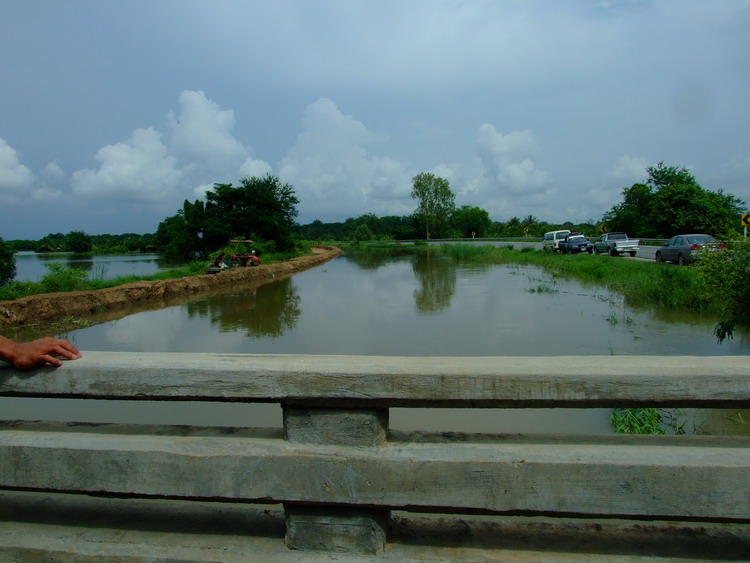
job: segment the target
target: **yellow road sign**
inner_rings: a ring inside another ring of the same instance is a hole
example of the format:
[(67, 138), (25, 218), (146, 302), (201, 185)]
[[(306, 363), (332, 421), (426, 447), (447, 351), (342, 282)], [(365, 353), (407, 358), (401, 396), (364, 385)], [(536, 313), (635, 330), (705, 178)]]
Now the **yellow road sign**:
[(750, 226), (750, 213), (745, 213), (741, 215), (741, 225), (746, 227)]

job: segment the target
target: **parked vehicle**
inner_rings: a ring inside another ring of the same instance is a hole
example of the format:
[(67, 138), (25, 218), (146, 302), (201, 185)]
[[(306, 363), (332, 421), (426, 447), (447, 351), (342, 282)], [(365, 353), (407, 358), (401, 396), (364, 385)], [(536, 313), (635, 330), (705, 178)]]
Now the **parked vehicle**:
[(572, 232), (569, 230), (558, 230), (545, 233), (545, 234), (542, 240), (542, 250), (547, 251), (558, 251), (559, 249), (558, 245), (561, 240)]
[(674, 236), (656, 251), (654, 259), (658, 262), (674, 262), (680, 265), (684, 265), (699, 260), (704, 252), (712, 250), (716, 248), (717, 242), (715, 238), (710, 235), (704, 234), (686, 234)]
[(558, 247), (561, 253), (579, 253), (588, 252), (590, 255), (593, 251), (593, 244), (583, 235), (577, 232), (573, 232), (563, 238), (558, 244)]
[(260, 265), (261, 261), (253, 247), (253, 240), (230, 240), (228, 248), (230, 253), (221, 252), (215, 259), (212, 264), (207, 267), (206, 273), (216, 274), (227, 268), (244, 267), (251, 267)]
[(629, 239), (627, 234), (622, 232), (612, 232), (603, 234), (593, 245), (593, 249), (597, 254), (606, 252), (611, 256), (616, 256), (623, 253), (628, 253), (631, 257), (635, 256), (641, 241), (637, 239)]

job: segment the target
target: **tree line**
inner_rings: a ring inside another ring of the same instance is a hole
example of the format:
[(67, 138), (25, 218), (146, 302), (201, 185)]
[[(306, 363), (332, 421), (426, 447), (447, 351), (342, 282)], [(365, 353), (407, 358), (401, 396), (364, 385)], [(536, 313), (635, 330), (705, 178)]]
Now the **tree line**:
[(622, 201), (605, 213), (601, 221), (549, 223), (530, 215), (523, 218), (515, 216), (506, 221), (493, 221), (487, 211), (477, 206), (465, 205), (457, 206), (448, 180), (430, 173), (420, 173), (413, 178), (411, 196), (417, 203), (411, 215), (381, 217), (368, 213), (339, 222), (325, 223), (319, 220), (302, 226), (296, 223), (298, 199), (292, 186), (271, 175), (241, 178), (238, 185), (217, 183), (206, 193), (205, 200), (185, 201), (176, 214), (163, 219), (154, 234), (89, 235), (81, 231), (50, 234), (37, 241), (16, 240), (5, 243), (12, 251), (99, 253), (156, 252), (176, 261), (204, 258), (226, 245), (232, 238), (252, 238), (265, 251), (292, 252), (300, 240), (368, 241), (386, 239), (402, 240), (431, 238), (540, 237), (549, 230), (568, 229), (595, 237), (601, 229), (621, 231), (643, 238), (668, 238), (678, 233), (703, 232), (725, 239), (739, 236), (739, 218), (745, 203), (732, 194), (704, 189), (686, 168), (660, 164), (646, 168), (647, 180), (622, 189)]
[(31, 240), (23, 239), (7, 241), (8, 246), (15, 252), (29, 251), (41, 253), (54, 252), (68, 252), (84, 254), (90, 253), (113, 254), (136, 252), (146, 252), (153, 253), (158, 251), (155, 234), (138, 234), (134, 233), (89, 235), (82, 231), (72, 231), (66, 234), (60, 233), (51, 233), (39, 240)]

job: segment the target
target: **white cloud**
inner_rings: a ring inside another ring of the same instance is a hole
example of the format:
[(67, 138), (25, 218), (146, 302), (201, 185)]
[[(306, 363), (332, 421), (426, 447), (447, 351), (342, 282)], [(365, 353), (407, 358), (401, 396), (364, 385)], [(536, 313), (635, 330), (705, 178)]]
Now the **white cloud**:
[(21, 163), (19, 153), (4, 140), (0, 138), (0, 196), (7, 200), (12, 200), (23, 195), (24, 191), (28, 191), (32, 187), (34, 180), (34, 176), (30, 169)]
[(262, 160), (256, 160), (248, 157), (239, 168), (239, 177), (262, 177), (273, 172), (272, 167), (266, 162)]
[(171, 149), (184, 160), (212, 164), (224, 163), (228, 161), (242, 162), (248, 157), (248, 151), (231, 133), (235, 123), (234, 112), (230, 110), (221, 110), (217, 103), (207, 99), (203, 91), (183, 91), (178, 99), (181, 109), (179, 116), (170, 112), (169, 121), (172, 131)]
[(232, 133), (235, 126), (235, 119), (233, 110), (222, 110), (218, 104), (207, 98), (203, 91), (183, 91), (179, 98), (180, 114), (169, 113), (168, 120), (172, 130), (170, 149), (184, 165), (184, 170), (193, 181), (202, 183), (227, 182), (235, 182), (240, 177), (257, 175), (261, 176), (272, 171), (272, 167), (265, 161), (253, 158), (251, 149), (243, 145)]
[(543, 192), (548, 180), (547, 172), (537, 169), (535, 162), (530, 158), (536, 147), (531, 130), (513, 131), (504, 136), (490, 124), (485, 123), (478, 128), (476, 136), (478, 152), (490, 183), (502, 190), (514, 194), (534, 194)]
[(54, 180), (59, 180), (64, 179), (65, 173), (57, 161), (51, 161), (45, 166), (44, 171), (46, 175), (50, 178)]
[(152, 128), (135, 130), (128, 141), (106, 146), (98, 151), (95, 159), (101, 164), (98, 170), (85, 169), (74, 172), (72, 179), (73, 190), (76, 194), (94, 198), (149, 202), (162, 202), (175, 196), (183, 174), (176, 166), (176, 159), (169, 155), (168, 149), (161, 141), (161, 135)]
[(250, 149), (243, 146), (231, 133), (235, 124), (234, 111), (223, 110), (214, 102), (208, 99), (202, 91), (183, 91), (179, 98), (180, 113), (168, 113), (168, 121), (172, 131), (167, 145), (162, 140), (162, 134), (153, 128), (136, 129), (127, 141), (105, 146), (97, 152), (96, 159), (100, 164), (97, 170), (87, 169), (74, 172), (72, 176), (73, 191), (77, 194), (103, 199), (134, 202), (156, 202), (178, 206), (183, 198), (192, 195), (203, 198), (206, 190), (216, 182), (233, 182), (242, 176), (263, 175), (273, 170), (265, 161), (252, 158)]
[(50, 188), (45, 187), (32, 190), (31, 195), (32, 200), (36, 202), (40, 202), (49, 203), (56, 200), (60, 200), (64, 196), (64, 192)]
[(198, 199), (205, 200), (206, 193), (213, 188), (213, 184), (202, 184), (197, 186), (193, 189), (193, 193), (194, 197)]
[(641, 182), (645, 180), (647, 174), (645, 169), (651, 164), (645, 157), (633, 157), (628, 155), (624, 155), (619, 157), (612, 167), (612, 176), (614, 179), (632, 183)]
[[(292, 184), (307, 214), (345, 214), (352, 216), (368, 212), (378, 214), (407, 213), (411, 211), (409, 194), (411, 185), (411, 177), (404, 164), (390, 158), (368, 155), (367, 147), (382, 141), (386, 138), (369, 131), (363, 123), (341, 112), (333, 101), (323, 98), (308, 106), (305, 112), (302, 131), (279, 165), (279, 175), (282, 180)], [(402, 205), (397, 200), (405, 200)]]

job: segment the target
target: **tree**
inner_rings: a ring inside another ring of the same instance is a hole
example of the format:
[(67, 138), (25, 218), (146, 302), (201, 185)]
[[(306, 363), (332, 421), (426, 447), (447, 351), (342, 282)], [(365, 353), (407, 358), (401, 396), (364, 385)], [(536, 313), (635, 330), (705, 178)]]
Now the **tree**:
[(473, 233), (480, 237), (487, 236), (487, 232), (492, 228), (492, 222), (487, 211), (475, 206), (470, 206), (464, 205), (457, 209), (453, 214), (451, 221), (453, 228), (459, 231), (461, 237), (467, 238), (472, 236)]
[(16, 266), (14, 253), (10, 245), (5, 242), (1, 236), (0, 239), (0, 287), (6, 284), (14, 278), (16, 274)]
[(644, 237), (667, 238), (677, 233), (703, 232), (720, 237), (729, 237), (737, 232), (738, 218), (744, 202), (732, 194), (726, 194), (721, 190), (715, 192), (702, 188), (691, 173), (685, 168), (666, 166), (661, 162), (654, 166), (647, 168), (648, 178), (645, 184), (639, 183), (623, 190), (623, 201), (604, 214), (604, 220), (610, 231), (624, 231), (634, 236)]
[(455, 195), (450, 188), (448, 180), (435, 176), (430, 173), (421, 173), (413, 178), (413, 188), (411, 192), (411, 197), (418, 200), (418, 205), (415, 214), (420, 222), (425, 227), (426, 238), (433, 236), (438, 236), (446, 231), (450, 219), (455, 209)]
[(374, 235), (367, 223), (362, 223), (352, 232), (352, 240), (356, 242), (367, 241), (373, 241)]
[(65, 236), (61, 233), (50, 233), (39, 241), (36, 248), (36, 252), (59, 252), (64, 250), (65, 246)]
[(524, 233), (524, 227), (520, 220), (517, 216), (513, 216), (509, 221), (504, 224), (504, 228), (501, 232), (503, 236), (507, 236), (511, 237), (522, 236)]
[(241, 177), (239, 186), (216, 183), (206, 194), (206, 202), (197, 199), (193, 204), (186, 200), (177, 214), (162, 221), (157, 230), (156, 239), (160, 249), (174, 258), (186, 259), (196, 254), (204, 256), (226, 245), (229, 240), (236, 237), (257, 237), (264, 241), (273, 241), (276, 249), (285, 253), (293, 249), (292, 227), (297, 213), (296, 206), (299, 202), (291, 185), (281, 183), (278, 178), (269, 174), (262, 178), (256, 177)]
[(75, 253), (86, 253), (91, 252), (93, 246), (91, 237), (82, 231), (70, 231), (65, 238), (65, 246), (68, 251)]
[(299, 202), (291, 185), (287, 183), (282, 184), (278, 178), (269, 174), (262, 178), (254, 177), (243, 177), (240, 181), (241, 186), (235, 187), (230, 184), (217, 184), (206, 194), (205, 217), (206, 230), (209, 235), (222, 235), (225, 243), (230, 237), (255, 235), (265, 240), (274, 240), (278, 250), (286, 252), (293, 248), (292, 229), (297, 212), (296, 206)]
[(643, 237), (655, 237), (657, 232), (650, 223), (649, 214), (652, 205), (653, 191), (649, 184), (637, 183), (628, 188), (622, 190), (623, 201), (605, 214), (603, 221), (611, 231), (621, 231)]
[(698, 184), (694, 176), (684, 167), (680, 168), (673, 166), (665, 166), (662, 160), (655, 166), (647, 167), (648, 177), (647, 184), (658, 190), (667, 186), (676, 185), (693, 185), (697, 186)]
[(185, 261), (190, 259), (196, 250), (196, 245), (186, 224), (183, 215), (178, 213), (177, 215), (169, 217), (162, 221), (158, 226), (156, 234), (156, 244), (160, 251), (166, 259), (177, 261)]

